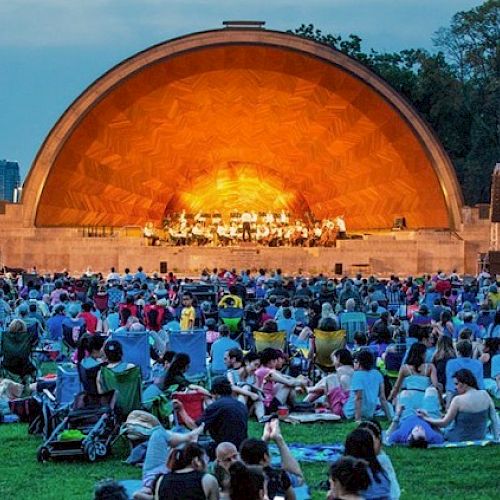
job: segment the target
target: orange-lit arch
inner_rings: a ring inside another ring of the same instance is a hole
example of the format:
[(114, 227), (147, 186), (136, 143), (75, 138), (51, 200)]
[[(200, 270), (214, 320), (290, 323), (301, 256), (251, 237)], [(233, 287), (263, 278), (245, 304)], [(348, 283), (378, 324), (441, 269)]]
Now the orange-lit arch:
[(235, 208), (285, 208), (298, 213), (310, 209), (318, 218), (343, 213), (350, 228), (390, 227), (395, 216), (404, 215), (410, 228), (457, 227), (460, 221), (461, 193), (449, 159), (430, 130), (405, 100), (361, 64), (326, 47), (288, 34), (255, 30), (220, 30), (183, 37), (151, 48), (123, 62), (94, 83), (72, 105), (54, 127), (37, 156), (24, 188), (25, 224), (42, 227), (93, 225), (119, 226), (141, 224), (150, 219), (160, 223), (165, 210), (200, 209), (229, 211)]

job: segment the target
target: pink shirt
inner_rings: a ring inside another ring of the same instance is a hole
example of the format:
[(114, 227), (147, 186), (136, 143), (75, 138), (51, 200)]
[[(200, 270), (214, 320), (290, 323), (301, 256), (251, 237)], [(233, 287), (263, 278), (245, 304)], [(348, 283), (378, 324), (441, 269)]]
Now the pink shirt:
[(262, 366), (256, 370), (255, 375), (257, 383), (257, 387), (261, 388), (264, 393), (264, 406), (269, 407), (274, 397), (275, 382), (269, 379), (265, 380), (267, 375), (273, 371), (272, 369)]

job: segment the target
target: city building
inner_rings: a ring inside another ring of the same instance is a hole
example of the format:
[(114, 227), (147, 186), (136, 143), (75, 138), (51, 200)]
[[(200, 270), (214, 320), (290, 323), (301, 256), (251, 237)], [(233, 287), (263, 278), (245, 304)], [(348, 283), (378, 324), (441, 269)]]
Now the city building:
[(10, 202), (14, 202), (14, 191), (19, 187), (20, 183), (19, 165), (17, 162), (4, 160), (0, 160), (0, 200), (5, 200)]

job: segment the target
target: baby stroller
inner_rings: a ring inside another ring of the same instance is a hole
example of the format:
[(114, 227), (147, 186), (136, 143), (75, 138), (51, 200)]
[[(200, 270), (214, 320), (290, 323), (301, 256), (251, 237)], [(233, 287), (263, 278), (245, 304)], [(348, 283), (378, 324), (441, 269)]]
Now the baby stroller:
[(104, 457), (110, 452), (111, 445), (119, 430), (115, 411), (116, 399), (116, 391), (111, 391), (104, 394), (90, 394), (82, 392), (76, 396), (68, 414), (54, 430), (50, 436), (39, 448), (37, 452), (37, 461), (44, 462), (53, 457), (84, 456), (91, 462)]

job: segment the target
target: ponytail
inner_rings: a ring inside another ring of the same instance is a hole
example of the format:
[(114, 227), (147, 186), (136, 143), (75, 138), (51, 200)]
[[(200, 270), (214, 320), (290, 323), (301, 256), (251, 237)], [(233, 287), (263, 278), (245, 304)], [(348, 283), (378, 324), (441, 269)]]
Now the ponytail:
[(337, 480), (348, 494), (356, 494), (367, 489), (371, 485), (371, 480), (368, 471), (369, 463), (362, 459), (357, 459), (351, 456), (342, 457), (330, 467), (330, 477), (333, 481)]
[(241, 462), (235, 462), (229, 467), (230, 479), (230, 496), (231, 500), (254, 500), (260, 497), (260, 493), (264, 491), (265, 479), (261, 468), (256, 466), (247, 466)]
[(198, 444), (194, 443), (189, 443), (183, 448), (176, 448), (171, 451), (168, 457), (167, 462), (167, 467), (173, 472), (183, 469), (191, 465), (194, 459), (199, 458), (197, 459), (203, 460), (205, 452)]
[(90, 351), (90, 344), (91, 336), (88, 334), (84, 334), (80, 339), (78, 344), (77, 351), (77, 364), (81, 363), (85, 358)]

